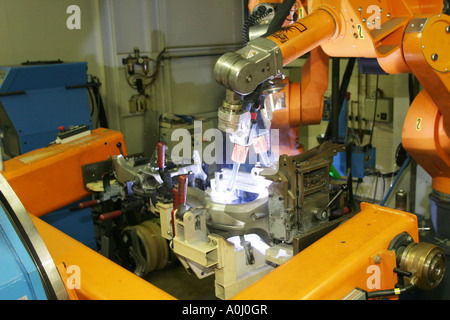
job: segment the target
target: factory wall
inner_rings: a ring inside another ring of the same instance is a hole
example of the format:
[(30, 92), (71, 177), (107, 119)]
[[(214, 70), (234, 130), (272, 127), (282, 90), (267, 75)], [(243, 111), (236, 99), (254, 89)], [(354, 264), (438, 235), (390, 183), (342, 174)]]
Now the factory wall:
[[(115, 126), (125, 134), (126, 143), (130, 153), (142, 152), (151, 154), (155, 145), (154, 135), (158, 125), (154, 118), (158, 115), (166, 113), (202, 116), (214, 116), (225, 95), (225, 90), (213, 79), (213, 67), (221, 50), (230, 51), (229, 47), (241, 43), (241, 29), (243, 22), (243, 5), (241, 0), (200, 0), (192, 1), (170, 0), (100, 0), (100, 16), (108, 94), (107, 102), (110, 112), (114, 114)], [(140, 54), (156, 59), (163, 49), (167, 58), (162, 61), (160, 71), (154, 84), (148, 91), (151, 107), (144, 113), (131, 113), (128, 106), (128, 99), (137, 92), (127, 85), (125, 67), (121, 60), (132, 53), (134, 48), (139, 48)]]
[[(151, 153), (157, 132), (158, 114), (171, 113), (191, 115), (212, 115), (223, 100), (226, 91), (213, 79), (213, 68), (220, 52), (233, 50), (242, 43), (241, 32), (243, 17), (243, 2), (239, 0), (221, 1), (198, 0), (194, 1), (172, 0), (57, 0), (0, 0), (0, 65), (17, 65), (27, 61), (47, 61), (60, 59), (66, 62), (83, 61), (88, 62), (88, 73), (99, 78), (102, 84), (101, 90), (110, 127), (124, 133), (129, 153)], [(127, 102), (136, 91), (127, 86), (124, 66), (121, 61), (138, 47), (141, 54), (155, 59), (162, 50), (166, 49), (168, 59), (162, 61), (160, 71), (156, 81), (147, 91), (150, 97), (151, 107), (145, 112), (131, 113)], [(67, 23), (72, 13), (67, 11), (72, 4), (80, 8), (80, 28), (68, 29)]]
[[(98, 2), (90, 0), (60, 0), (56, 1), (48, 0), (0, 0), (0, 65), (4, 66), (17, 65), (27, 61), (50, 61), (59, 59), (65, 62), (78, 62), (82, 61), (88, 63), (88, 73), (99, 78), (101, 82), (105, 82), (100, 28), (98, 10)], [(72, 22), (71, 17), (74, 12), (67, 9), (75, 3), (80, 9), (79, 29), (70, 29), (66, 24)], [(105, 95), (104, 85), (101, 89)]]
[[(88, 72), (103, 77), (100, 31), (98, 21), (98, 6), (97, 1), (87, 0), (79, 0), (75, 1), (67, 0), (50, 1), (46, 0), (0, 0), (0, 41), (2, 48), (0, 52), (0, 65), (16, 65), (28, 60), (32, 61), (43, 60), (56, 60), (60, 59), (66, 62), (87, 61), (89, 68)], [(81, 29), (69, 29), (66, 22), (70, 16), (67, 12), (67, 8), (75, 2), (81, 9)]]

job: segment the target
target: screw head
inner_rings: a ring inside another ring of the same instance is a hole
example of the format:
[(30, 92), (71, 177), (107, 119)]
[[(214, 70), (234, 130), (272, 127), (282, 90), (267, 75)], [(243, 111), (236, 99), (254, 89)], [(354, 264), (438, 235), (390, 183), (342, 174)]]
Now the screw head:
[(433, 61), (437, 61), (439, 57), (437, 53), (433, 53), (431, 57), (431, 58)]
[(374, 258), (374, 262), (377, 264), (380, 264), (381, 262), (381, 257), (378, 255), (377, 254)]

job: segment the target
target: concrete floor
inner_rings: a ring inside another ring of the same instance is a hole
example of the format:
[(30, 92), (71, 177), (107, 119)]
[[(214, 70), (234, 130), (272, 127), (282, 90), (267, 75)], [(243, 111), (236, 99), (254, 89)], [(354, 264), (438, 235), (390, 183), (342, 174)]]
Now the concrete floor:
[(181, 300), (219, 300), (215, 295), (214, 283), (215, 276), (213, 275), (199, 280), (195, 274), (189, 274), (183, 266), (178, 261), (174, 261), (172, 265), (162, 270), (154, 271), (144, 277), (144, 279), (178, 299)]

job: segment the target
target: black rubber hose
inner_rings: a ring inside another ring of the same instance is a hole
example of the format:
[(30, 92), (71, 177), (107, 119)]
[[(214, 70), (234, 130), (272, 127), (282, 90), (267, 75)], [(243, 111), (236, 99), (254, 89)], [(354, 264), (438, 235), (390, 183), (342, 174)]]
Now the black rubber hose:
[(405, 287), (387, 290), (382, 290), (370, 292), (369, 291), (366, 295), (367, 299), (378, 298), (379, 298), (398, 295), (406, 292), (414, 288), (414, 285), (411, 284)]
[(297, 0), (285, 0), (280, 6), (274, 17), (274, 18), (271, 22), (267, 31), (262, 37), (266, 37), (271, 35), (280, 29), (288, 16), (292, 8), (296, 1)]
[(245, 20), (242, 32), (244, 44), (248, 43), (250, 41), (249, 36), (249, 31), (251, 27), (255, 25), (258, 21), (268, 14), (270, 12), (266, 12), (266, 7), (264, 6), (260, 6), (256, 11), (252, 12), (252, 14)]

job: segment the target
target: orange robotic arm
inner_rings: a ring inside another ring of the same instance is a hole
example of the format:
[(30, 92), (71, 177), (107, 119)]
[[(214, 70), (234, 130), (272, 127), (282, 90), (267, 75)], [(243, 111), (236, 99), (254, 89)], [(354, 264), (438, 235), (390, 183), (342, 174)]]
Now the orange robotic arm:
[[(280, 75), (282, 67), (306, 53), (311, 51), (311, 57), (302, 74), (303, 78), (301, 84), (292, 85), (289, 91), (288, 108), (274, 114), (274, 125), (290, 127), (320, 122), (322, 105), (321, 99), (328, 83), (327, 56), (376, 58), (384, 71), (391, 74), (408, 73), (412, 72), (420, 81), (424, 88), (412, 105), (404, 123), (403, 145), (408, 152), (433, 178), (433, 188), (441, 193), (450, 194), (450, 92), (450, 64), (450, 17), (442, 13), (443, 7), (443, 0), (407, 0), (401, 1), (381, 0), (377, 1), (369, 0), (360, 1), (350, 0), (333, 1), (329, 0), (308, 0), (308, 15), (294, 23), (280, 29), (269, 36), (255, 39), (249, 42), (247, 46), (233, 53), (227, 53), (218, 60), (215, 70), (216, 80), (229, 89), (243, 95), (248, 94), (264, 81)], [(256, 6), (260, 1), (251, 1), (251, 5)]]

